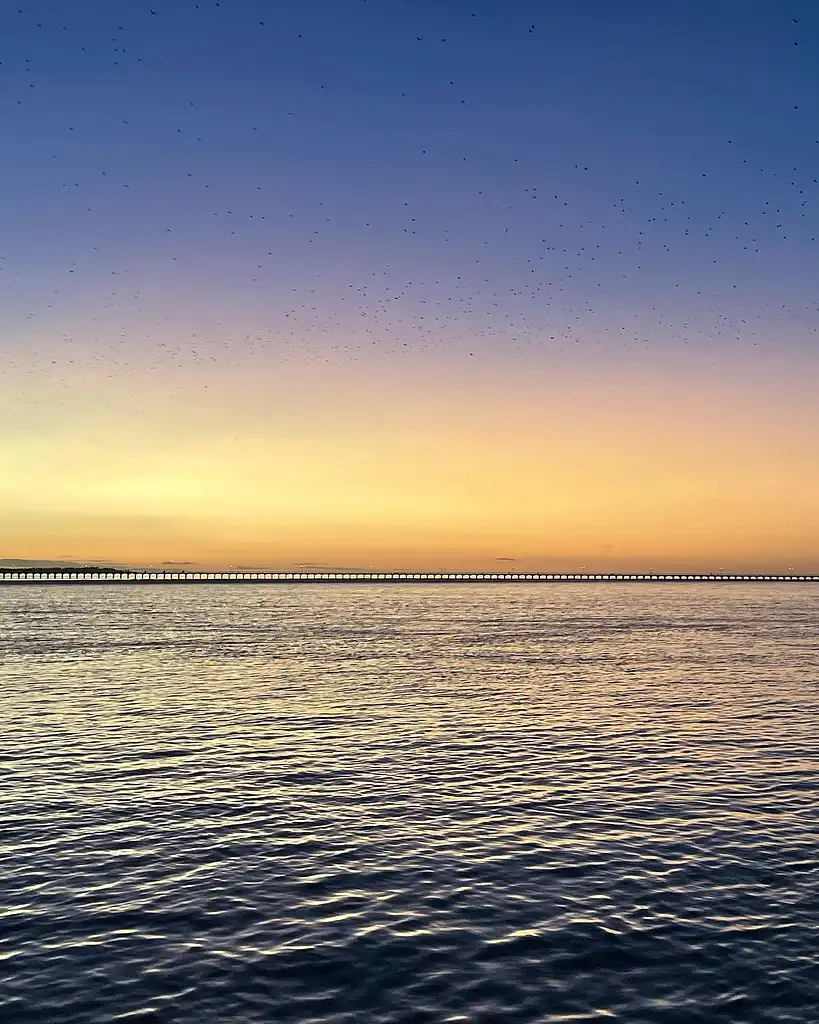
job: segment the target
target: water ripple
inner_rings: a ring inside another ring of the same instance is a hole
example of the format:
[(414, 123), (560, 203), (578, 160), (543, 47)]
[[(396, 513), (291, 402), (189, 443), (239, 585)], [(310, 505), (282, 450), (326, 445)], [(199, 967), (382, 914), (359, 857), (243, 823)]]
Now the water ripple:
[(0, 1016), (3, 1022), (291, 1022), (301, 1024), (481, 1024), (485, 1022), (811, 1022), (819, 1005), (819, 807), (817, 803), (819, 586), (484, 586), (390, 588), (10, 588), (0, 594)]

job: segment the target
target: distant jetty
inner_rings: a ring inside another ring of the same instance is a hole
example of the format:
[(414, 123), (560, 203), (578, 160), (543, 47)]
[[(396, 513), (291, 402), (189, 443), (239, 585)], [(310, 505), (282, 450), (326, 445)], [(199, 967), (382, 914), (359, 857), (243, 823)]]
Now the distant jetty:
[(393, 572), (215, 572), (139, 570), (93, 566), (59, 568), (0, 567), (0, 585), (49, 584), (230, 584), (401, 583), (672, 583), (819, 582), (819, 574), (759, 574), (695, 573), (691, 574), (537, 573), (443, 573), (423, 572), (415, 573)]
[(0, 564), (0, 576), (35, 574), (42, 576), (57, 574), (66, 576), (71, 575), (118, 575), (133, 574), (136, 570), (102, 566), (91, 565), (79, 566), (72, 565), (70, 566), (50, 565), (42, 566), (20, 565), (7, 566)]

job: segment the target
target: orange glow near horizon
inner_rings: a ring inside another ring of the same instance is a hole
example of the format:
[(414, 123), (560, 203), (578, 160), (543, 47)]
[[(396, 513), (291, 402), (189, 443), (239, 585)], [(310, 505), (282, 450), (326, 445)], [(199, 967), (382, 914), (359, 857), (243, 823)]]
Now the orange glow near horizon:
[(489, 570), (513, 565), (522, 571), (715, 571), (818, 571), (819, 480), (813, 468), (819, 413), (810, 411), (806, 371), (767, 359), (737, 371), (658, 359), (651, 370), (597, 359), (593, 368), (513, 366), (468, 364), (453, 387), (453, 368), (409, 361), (398, 386), (395, 373), (329, 367), (301, 378), (298, 368), (274, 376), (247, 370), (174, 393), (172, 379), (163, 390), (134, 380), (107, 382), (108, 405), (82, 405), (81, 388), (69, 402), (21, 403), (3, 414), (6, 428), (0, 441), (1, 558), (90, 560), (142, 566), (171, 561), (216, 568), (239, 564), (284, 569), (300, 563), (379, 570)]

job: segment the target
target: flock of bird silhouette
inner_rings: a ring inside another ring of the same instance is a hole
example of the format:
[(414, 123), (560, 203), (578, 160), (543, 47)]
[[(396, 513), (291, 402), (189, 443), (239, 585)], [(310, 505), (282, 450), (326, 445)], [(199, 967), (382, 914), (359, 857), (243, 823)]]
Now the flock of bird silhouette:
[[(815, 251), (815, 205), (819, 197), (819, 138), (809, 139), (817, 157), (808, 164), (758, 163), (744, 153), (740, 134), (726, 138), (719, 158), (688, 181), (657, 188), (656, 176), (621, 178), (612, 200), (611, 168), (579, 159), (559, 168), (560, 188), (523, 152), (494, 153), (489, 172), (471, 142), (458, 152), (457, 118), (471, 103), (452, 77), (438, 83), (453, 126), (452, 143), (443, 147), (438, 137), (407, 155), (420, 179), (442, 174), (459, 183), (459, 203), (442, 211), (417, 192), (399, 197), (399, 186), (353, 204), (336, 195), (302, 196), (292, 209), (263, 175), (252, 182), (254, 138), (274, 139), (296, 115), (279, 96), (255, 125), (240, 119), (223, 148), (240, 144), (237, 159), (246, 162), (230, 203), (196, 150), (207, 139), (209, 98), (189, 97), (173, 131), (179, 143), (173, 185), (178, 201), (169, 205), (162, 228), (152, 213), (151, 261), (165, 280), (195, 288), (198, 254), (205, 249), (224, 261), (226, 278), (265, 324), (237, 334), (228, 309), (220, 316), (202, 312), (194, 327), (172, 310), (159, 312), (155, 283), (140, 283), (141, 268), (110, 261), (123, 252), (104, 227), (126, 207), (138, 221), (152, 203), (151, 186), (140, 173), (129, 175), (118, 157), (75, 179), (71, 155), (81, 143), (83, 116), (49, 140), (48, 199), (86, 218), (70, 241), (77, 253), (57, 283), (49, 273), (39, 294), (12, 248), (0, 252), (0, 289), (34, 296), (24, 319), (51, 326), (60, 310), (84, 311), (85, 326), (61, 331), (61, 349), (10, 355), (6, 366), (41, 373), (65, 363), (121, 375), (137, 360), (156, 368), (253, 360), (263, 363), (327, 363), (449, 348), (475, 360), (483, 345), (494, 352), (587, 353), (672, 344), (763, 344), (783, 328), (808, 340), (819, 330), (819, 302), (806, 290), (799, 303), (760, 293), (759, 285), (777, 262)], [(7, 101), (26, 109), (40, 89), (50, 89), (49, 69), (36, 54), (4, 52), (0, 41), (0, 75)], [(101, 55), (67, 19), (52, 24), (33, 7), (16, 9), (36, 43), (36, 32), (49, 33), (48, 54), (62, 48), (99, 63)], [(127, 70), (136, 91), (145, 61), (120, 24), (108, 41), (111, 75)], [(112, 153), (126, 145), (128, 133), (150, 133), (152, 126), (127, 111), (109, 128)], [(104, 300), (89, 310), (87, 292), (73, 282), (105, 273), (113, 283)], [(232, 4), (191, 3), (192, 20), (210, 7), (231, 19)], [(247, 33), (276, 32), (275, 20), (270, 15), (247, 23)], [(417, 46), (447, 46), (449, 37), (416, 35)], [(160, 33), (163, 8), (145, 8)], [(355, 254), (345, 281), (345, 240)], [(537, 25), (522, 21), (521, 35), (537, 37)], [(317, 95), (333, 92), (330, 81), (315, 81)], [(294, 32), (292, 43), (309, 46), (309, 34)], [(409, 92), (394, 94), (395, 118)], [(799, 116), (798, 101), (781, 116)], [(804, 139), (819, 129), (805, 121)], [(722, 188), (710, 192), (710, 178), (718, 177)], [(800, 32), (799, 18), (790, 18), (794, 36)]]

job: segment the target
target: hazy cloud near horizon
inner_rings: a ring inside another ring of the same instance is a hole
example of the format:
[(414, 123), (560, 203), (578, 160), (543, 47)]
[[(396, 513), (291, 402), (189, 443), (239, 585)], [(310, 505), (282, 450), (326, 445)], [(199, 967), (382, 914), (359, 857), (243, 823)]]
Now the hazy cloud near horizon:
[(107, 559), (37, 559), (15, 558), (0, 558), (0, 567), (58, 567), (63, 566), (67, 567), (82, 566), (93, 564), (102, 566), (119, 564)]

